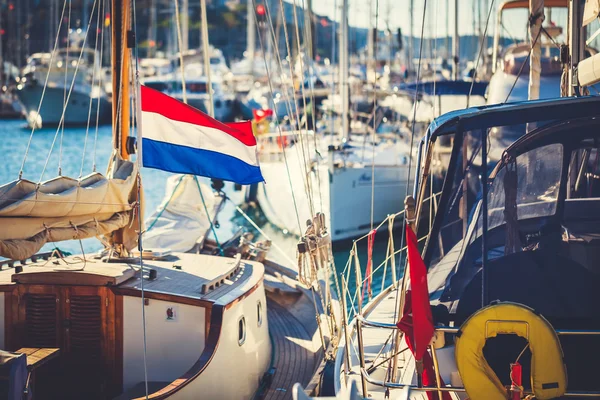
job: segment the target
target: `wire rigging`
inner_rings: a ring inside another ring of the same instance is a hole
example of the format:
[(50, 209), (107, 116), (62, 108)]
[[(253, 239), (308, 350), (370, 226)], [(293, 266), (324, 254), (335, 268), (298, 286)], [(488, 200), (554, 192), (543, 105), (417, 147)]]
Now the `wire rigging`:
[[(287, 175), (290, 188), (295, 211), (297, 221), (299, 228), (299, 232), (303, 231), (302, 230), (302, 225), (300, 221), (299, 213), (296, 199), (293, 188), (286, 152), (284, 145), (282, 148), (282, 152)], [(259, 31), (258, 37), (265, 66), (265, 70), (267, 75), (267, 79), (269, 87), (271, 94), (274, 94), (273, 85), (272, 85), (270, 68), (269, 67), (265, 50), (262, 36)], [(275, 111), (274, 115), (276, 120), (276, 124), (279, 136), (283, 144), (283, 135), (281, 127), (277, 113)], [(259, 26), (259, 22), (255, 12), (252, 12), (253, 16), (255, 20), (256, 26)], [(253, 6), (256, 10), (256, 0), (252, 0)], [(267, 14), (268, 12), (268, 6), (267, 9)]]
[[(66, 0), (64, 1), (62, 10), (57, 30), (56, 38), (55, 40), (53, 49), (51, 53), (48, 70), (46, 74), (45, 80), (37, 110), (36, 114), (36, 118), (39, 117), (48, 84), (50, 74), (51, 70), (58, 47), (59, 37), (60, 30), (62, 29), (62, 23), (64, 18), (66, 7)], [(19, 173), (19, 179), (21, 179), (24, 171), (25, 164), (27, 160), (33, 137), (34, 133), (38, 124), (32, 123), (30, 136), (29, 137), (24, 156)]]
[(469, 91), (467, 99), (467, 109), (470, 104), (470, 100), (472, 92), (477, 75), (480, 62), (487, 38), (487, 33), (490, 19), (495, 1), (496, 0), (492, 0), (489, 8), (485, 27), (481, 39), (479, 52), (474, 71)]

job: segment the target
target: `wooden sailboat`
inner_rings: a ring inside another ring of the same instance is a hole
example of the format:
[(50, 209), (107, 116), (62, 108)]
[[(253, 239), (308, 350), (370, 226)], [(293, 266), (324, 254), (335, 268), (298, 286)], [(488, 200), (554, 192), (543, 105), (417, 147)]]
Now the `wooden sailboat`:
[[(230, 398), (247, 399), (260, 395), (269, 398), (291, 397), (291, 387), (296, 379), (308, 384), (334, 326), (330, 315), (323, 320), (329, 328), (319, 334), (321, 314), (329, 314), (328, 305), (331, 297), (321, 297), (317, 274), (312, 288), (306, 289), (295, 280), (299, 272), (263, 261), (265, 253), (246, 240), (239, 249), (229, 249), (229, 257), (204, 254), (143, 250), (140, 241), (142, 200), (138, 162), (130, 159), (135, 153), (135, 142), (130, 133), (130, 102), (132, 45), (130, 0), (112, 0), (113, 98), (124, 100), (113, 102), (113, 153), (106, 176), (97, 173), (78, 179), (60, 177), (38, 184), (20, 178), (0, 187), (0, 255), (9, 259), (0, 263), (0, 348), (28, 357), (29, 384), (16, 390), (33, 394), (35, 398), (162, 399)], [(78, 240), (101, 235), (106, 248), (99, 258), (88, 255), (64, 256), (59, 253), (36, 254), (45, 243), (73, 239)]]

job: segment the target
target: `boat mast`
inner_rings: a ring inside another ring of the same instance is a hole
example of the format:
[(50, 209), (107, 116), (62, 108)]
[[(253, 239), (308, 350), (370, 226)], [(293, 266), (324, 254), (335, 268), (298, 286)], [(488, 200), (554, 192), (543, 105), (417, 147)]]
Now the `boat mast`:
[(373, 62), (375, 56), (374, 53), (374, 39), (375, 41), (374, 34), (375, 34), (374, 30), (375, 28), (373, 24), (373, 17), (372, 12), (373, 4), (372, 0), (368, 0), (368, 6), (369, 10), (368, 15), (369, 20), (367, 36), (367, 55), (366, 64), (367, 76), (367, 80), (369, 79), (369, 75), (372, 74), (374, 69)]
[(528, 100), (534, 100), (539, 99), (541, 67), (541, 37), (540, 33), (544, 19), (544, 0), (530, 0), (530, 16), (529, 33), (532, 46), (532, 51), (530, 59), (530, 68), (529, 85)]
[(252, 0), (247, 0), (247, 36), (246, 57), (250, 65), (250, 74), (254, 77), (255, 48), (256, 44), (256, 28), (254, 16), (254, 9)]
[(583, 58), (584, 46), (581, 33), (582, 31), (581, 27), (583, 20), (583, 6), (585, 2), (581, 2), (577, 0), (572, 0), (569, 4), (568, 38), (569, 58), (570, 59), (568, 71), (568, 87), (560, 91), (570, 97), (575, 95), (575, 86), (578, 85), (577, 79), (574, 70)]
[(157, 26), (157, 17), (156, 0), (150, 0), (149, 9), (148, 39), (148, 44), (147, 57), (154, 57), (156, 52)]
[(189, 5), (188, 0), (182, 0), (182, 2), (180, 18), (182, 41), (180, 52), (186, 52), (189, 48)]
[(126, 160), (130, 157), (126, 145), (129, 134), (129, 127), (130, 111), (129, 107), (130, 71), (130, 58), (127, 43), (127, 38), (131, 24), (130, 7), (129, 0), (111, 0), (112, 4), (112, 21), (111, 25), (112, 47), (112, 60), (113, 94), (112, 109), (113, 147), (118, 153), (121, 159)]
[(408, 75), (412, 74), (413, 60), (413, 56), (414, 34), (414, 0), (410, 0), (409, 7), (410, 20), (409, 31), (409, 37), (407, 49), (407, 69)]
[(348, 138), (350, 129), (349, 118), (349, 84), (348, 80), (349, 74), (348, 23), (348, 0), (343, 0), (342, 3), (341, 24), (339, 37), (340, 83), (340, 92), (342, 103), (341, 118), (342, 116), (342, 137), (345, 142)]
[(459, 1), (455, 0), (454, 5), (455, 22), (454, 26), (453, 45), (453, 80), (458, 80), (459, 76), (460, 47), (459, 40), (460, 42), (459, 31)]
[(207, 92), (209, 95), (209, 104), (208, 111), (210, 116), (214, 118), (214, 96), (211, 78), (210, 63), (208, 32), (207, 11), (206, 4), (206, 0), (201, 0), (201, 22), (202, 42), (202, 46), (204, 58), (204, 65), (205, 73), (207, 80)]

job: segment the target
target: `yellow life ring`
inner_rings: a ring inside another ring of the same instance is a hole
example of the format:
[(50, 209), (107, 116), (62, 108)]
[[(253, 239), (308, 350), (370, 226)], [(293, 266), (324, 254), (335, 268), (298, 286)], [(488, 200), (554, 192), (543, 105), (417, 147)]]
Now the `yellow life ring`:
[(528, 340), (532, 355), (531, 364), (531, 387), (536, 398), (540, 400), (550, 399), (562, 396), (566, 392), (567, 382), (566, 369), (563, 360), (563, 352), (557, 335), (550, 323), (543, 317), (537, 314), (529, 307), (519, 304), (506, 302), (496, 304), (483, 308), (475, 313), (465, 321), (461, 327), (455, 343), (455, 358), (462, 381), (471, 400), (507, 400), (507, 391), (486, 360), (483, 353), (483, 348), (488, 338), (495, 337), (499, 334), (515, 334)]

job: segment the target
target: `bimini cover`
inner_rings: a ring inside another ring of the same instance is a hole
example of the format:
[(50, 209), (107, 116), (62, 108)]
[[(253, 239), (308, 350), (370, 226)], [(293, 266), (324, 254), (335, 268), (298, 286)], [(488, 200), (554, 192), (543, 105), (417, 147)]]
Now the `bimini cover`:
[[(98, 172), (78, 179), (59, 177), (38, 184), (22, 178), (0, 186), (0, 256), (17, 260), (23, 260), (38, 252), (45, 243), (76, 239), (81, 239), (108, 234), (121, 228), (130, 226), (133, 216), (133, 206), (137, 200), (137, 168), (134, 163), (115, 159), (111, 164), (106, 177)], [(129, 250), (135, 246), (135, 235), (125, 234), (125, 245)]]
[[(146, 221), (147, 230), (143, 237), (143, 245), (145, 250), (158, 249), (170, 249), (171, 251), (184, 252), (191, 250), (201, 237), (205, 237), (210, 229), (209, 217), (213, 222), (223, 202), (223, 197), (214, 194), (213, 190), (208, 186), (200, 183), (197, 177), (190, 175), (173, 175), (168, 179), (165, 196), (162, 203), (152, 215)], [(207, 216), (202, 200), (203, 196), (209, 215)]]

